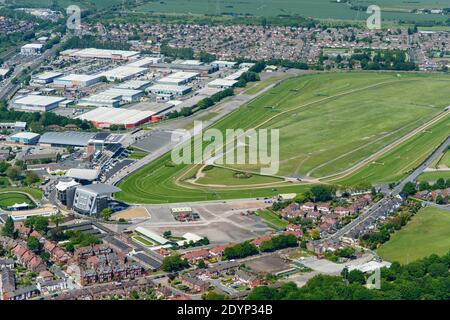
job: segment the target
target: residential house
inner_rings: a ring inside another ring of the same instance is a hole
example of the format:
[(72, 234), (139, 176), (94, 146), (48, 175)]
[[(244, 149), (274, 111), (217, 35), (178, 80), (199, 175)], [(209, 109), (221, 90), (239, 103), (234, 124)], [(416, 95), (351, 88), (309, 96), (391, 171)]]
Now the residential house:
[(262, 236), (255, 239), (250, 243), (254, 244), (257, 248), (258, 247), (265, 241), (269, 241), (273, 238), (272, 237), (271, 235), (264, 235), (266, 236)]
[(186, 286), (189, 287), (190, 291), (194, 293), (202, 293), (208, 291), (209, 287), (208, 283), (202, 280), (192, 276), (188, 274), (181, 276), (181, 283)]
[(234, 279), (237, 281), (247, 285), (249, 285), (249, 287), (254, 288), (263, 284), (263, 280), (258, 276), (244, 270), (237, 270)]
[(228, 244), (217, 246), (209, 250), (210, 255), (214, 257), (218, 257), (218, 258), (222, 257), (225, 250), (225, 249), (233, 246), (233, 244), (229, 243), (231, 244)]
[(210, 256), (210, 254), (208, 250), (204, 249), (201, 249), (189, 252), (188, 252), (182, 255), (181, 257), (186, 260), (189, 261), (190, 264), (193, 264), (199, 261), (199, 260), (203, 260), (209, 258)]

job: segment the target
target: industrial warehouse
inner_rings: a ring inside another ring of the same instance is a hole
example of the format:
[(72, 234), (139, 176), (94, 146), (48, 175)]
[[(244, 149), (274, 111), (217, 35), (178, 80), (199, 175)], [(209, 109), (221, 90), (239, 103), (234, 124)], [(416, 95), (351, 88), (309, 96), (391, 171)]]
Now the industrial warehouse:
[(80, 119), (90, 121), (98, 128), (107, 128), (113, 125), (123, 125), (127, 129), (135, 128), (141, 124), (148, 122), (155, 113), (156, 112), (150, 111), (143, 111), (127, 109), (111, 108), (104, 107), (100, 107), (77, 117)]
[[(218, 61), (209, 64), (196, 60), (185, 60), (179, 59), (172, 61), (161, 55), (148, 55), (135, 51), (87, 48), (83, 49), (71, 49), (60, 52), (57, 62), (58, 67), (48, 68), (32, 75), (28, 85), (20, 89), (9, 105), (16, 110), (34, 112), (52, 112), (66, 117), (89, 121), (97, 128), (107, 128), (114, 126), (132, 129), (151, 121), (155, 122), (165, 118), (171, 112), (178, 112), (184, 108), (193, 108), (201, 100), (207, 98), (220, 91), (234, 86), (241, 75), (249, 69), (247, 67), (236, 70), (234, 62)], [(43, 136), (42, 141), (44, 145), (48, 136)]]

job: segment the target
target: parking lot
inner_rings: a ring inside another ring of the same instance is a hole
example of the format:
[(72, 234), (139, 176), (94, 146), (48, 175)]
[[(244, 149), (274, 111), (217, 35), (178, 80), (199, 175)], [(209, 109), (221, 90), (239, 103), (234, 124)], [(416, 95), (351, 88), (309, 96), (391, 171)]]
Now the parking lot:
[[(151, 217), (140, 223), (136, 223), (132, 228), (139, 226), (143, 226), (162, 235), (163, 231), (171, 230), (175, 236), (180, 236), (188, 232), (199, 234), (197, 235), (208, 237), (212, 244), (218, 244), (244, 241), (267, 233), (271, 231), (260, 218), (254, 215), (246, 215), (248, 210), (252, 211), (266, 206), (265, 201), (249, 200), (241, 200), (222, 203), (217, 202), (201, 204), (202, 203), (190, 204), (168, 205), (157, 206), (153, 205), (145, 206)], [(193, 211), (199, 214), (200, 219), (193, 222), (180, 222), (175, 220), (172, 215), (170, 209), (177, 206), (188, 206), (192, 207)]]

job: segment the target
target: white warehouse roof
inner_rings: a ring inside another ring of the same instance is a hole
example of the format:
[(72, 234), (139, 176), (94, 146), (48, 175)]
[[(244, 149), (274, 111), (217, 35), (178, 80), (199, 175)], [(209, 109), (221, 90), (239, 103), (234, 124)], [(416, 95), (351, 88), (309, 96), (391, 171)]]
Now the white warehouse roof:
[(131, 124), (136, 123), (155, 114), (155, 112), (151, 111), (144, 111), (128, 109), (112, 108), (104, 107), (100, 107), (79, 116), (77, 118), (90, 121), (97, 122), (103, 122), (113, 124)]
[(141, 74), (148, 70), (147, 69), (147, 68), (134, 67), (126, 66), (121, 66), (107, 71), (101, 74), (101, 76), (105, 76), (109, 79), (113, 78), (114, 79), (123, 79)]
[(69, 75), (61, 77), (56, 80), (61, 81), (81, 81), (81, 82), (85, 81), (89, 81), (93, 80), (98, 79), (102, 76), (100, 75), (93, 75), (75, 74), (69, 74)]
[(216, 79), (208, 83), (208, 86), (213, 87), (231, 87), (239, 81), (234, 80), (220, 79)]
[(61, 54), (84, 58), (95, 58), (112, 59), (115, 57), (127, 58), (131, 58), (140, 55), (138, 51), (111, 50), (103, 49), (89, 48), (78, 50), (68, 50), (61, 53)]
[(46, 72), (42, 73), (32, 76), (33, 79), (46, 80), (56, 78), (64, 75), (62, 74), (64, 73), (58, 72), (48, 71), (50, 72)]
[(66, 100), (66, 98), (60, 97), (47, 96), (35, 95), (29, 95), (18, 99), (13, 102), (16, 104), (33, 105), (40, 106), (46, 106), (61, 102)]

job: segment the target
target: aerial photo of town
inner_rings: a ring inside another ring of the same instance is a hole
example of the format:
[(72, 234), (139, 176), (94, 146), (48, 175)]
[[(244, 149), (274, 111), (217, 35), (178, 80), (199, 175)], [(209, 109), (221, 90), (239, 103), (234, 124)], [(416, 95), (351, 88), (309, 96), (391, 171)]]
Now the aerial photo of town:
[(253, 312), (270, 315), (270, 301), (329, 300), (450, 300), (450, 2), (446, 0), (282, 0), (0, 0), (0, 300), (149, 300), (149, 304), (164, 300), (183, 300), (179, 314), (212, 317), (212, 309), (189, 309), (190, 304), (218, 300), (233, 304), (266, 301), (265, 310), (236, 309), (241, 316)]

